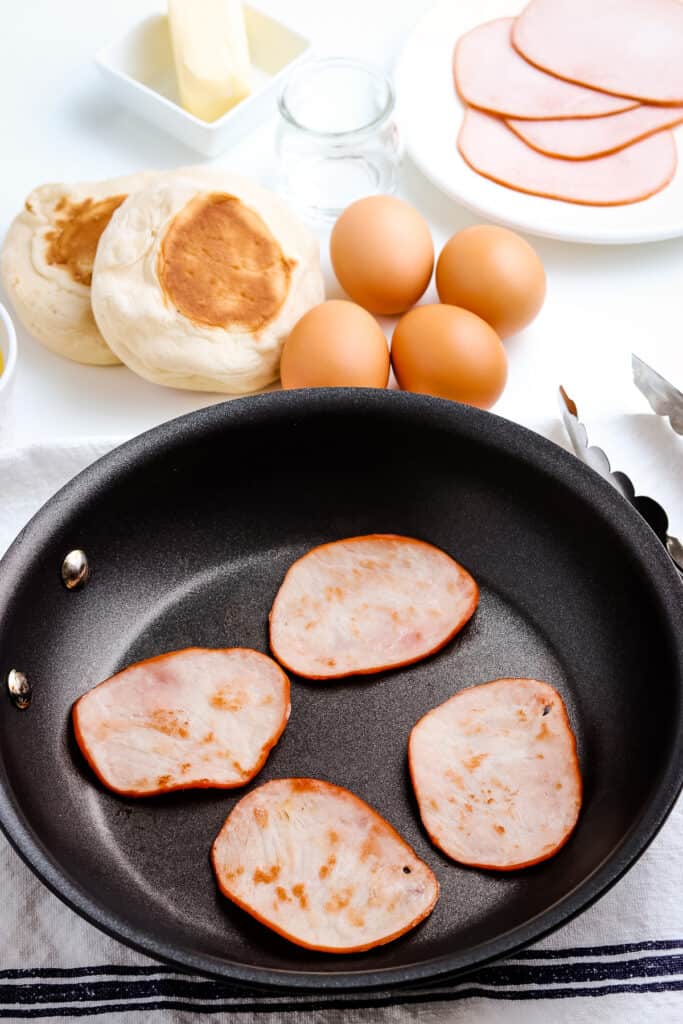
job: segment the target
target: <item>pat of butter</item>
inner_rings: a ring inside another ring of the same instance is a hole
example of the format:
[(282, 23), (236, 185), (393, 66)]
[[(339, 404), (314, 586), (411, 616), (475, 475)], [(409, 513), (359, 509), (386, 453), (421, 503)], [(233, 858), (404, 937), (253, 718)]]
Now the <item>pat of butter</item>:
[(250, 93), (250, 58), (241, 0), (168, 0), (168, 12), (175, 66), (181, 104), (189, 112), (209, 123), (220, 117)]

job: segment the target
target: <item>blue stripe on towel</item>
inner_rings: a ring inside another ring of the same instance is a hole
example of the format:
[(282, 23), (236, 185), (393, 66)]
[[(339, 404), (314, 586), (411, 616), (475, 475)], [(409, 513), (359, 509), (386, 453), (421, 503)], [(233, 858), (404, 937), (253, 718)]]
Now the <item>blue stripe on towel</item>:
[(76, 1017), (113, 1012), (176, 1010), (198, 1013), (237, 1012), (250, 1012), (254, 1013), (318, 1011), (328, 1009), (360, 1009), (474, 998), (517, 1000), (558, 999), (631, 993), (683, 991), (683, 980), (667, 982), (654, 982), (642, 985), (617, 985), (575, 989), (544, 989), (521, 991), (490, 990), (482, 987), (470, 986), (447, 993), (441, 992), (436, 993), (428, 992), (371, 996), (341, 998), (336, 996), (324, 1001), (317, 996), (309, 1001), (292, 1003), (277, 1002), (273, 1003), (251, 1001), (207, 1004), (169, 1000), (101, 1004), (34, 1007), (29, 1009), (0, 1008), (0, 1018)]
[(522, 952), (506, 961), (479, 969), (462, 980), (444, 981), (425, 988), (350, 994), (298, 993), (238, 987), (218, 981), (194, 977), (169, 966), (133, 966), (96, 965), (90, 967), (0, 971), (0, 1018), (74, 1017), (124, 1011), (174, 1009), (200, 1013), (225, 1011), (280, 1012), (334, 1008), (366, 1008), (415, 1003), (458, 1000), (476, 997), (513, 1000), (553, 999), (683, 990), (683, 941), (655, 940), (638, 943)]

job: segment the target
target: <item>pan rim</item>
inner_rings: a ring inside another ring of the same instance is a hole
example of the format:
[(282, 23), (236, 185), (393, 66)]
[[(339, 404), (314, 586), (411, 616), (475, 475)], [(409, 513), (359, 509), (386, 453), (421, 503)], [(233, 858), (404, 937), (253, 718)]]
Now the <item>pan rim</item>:
[(555, 903), (521, 925), (466, 950), (395, 967), (326, 971), (274, 968), (221, 959), (143, 933), (126, 922), (125, 916), (100, 905), (90, 893), (73, 881), (28, 826), (9, 786), (0, 749), (0, 827), (15, 850), (46, 887), (80, 916), (110, 936), (140, 952), (182, 969), (245, 985), (294, 990), (354, 991), (433, 983), (465, 973), (535, 942), (581, 913), (611, 888), (642, 855), (666, 820), (683, 785), (683, 715), (680, 701), (683, 679), (683, 592), (675, 568), (658, 539), (638, 514), (607, 482), (555, 443), (497, 415), (428, 396), (369, 389), (326, 388), (313, 391), (275, 392), (212, 405), (169, 421), (122, 444), (75, 476), (34, 515), (0, 561), (0, 622), (11, 586), (31, 552), (93, 489), (111, 486), (134, 464), (165, 456), (189, 436), (208, 434), (299, 415), (303, 418), (331, 412), (400, 415), (402, 409), (422, 422), (454, 430), (467, 440), (488, 444), (506, 456), (527, 464), (580, 496), (630, 550), (659, 599), (669, 633), (679, 681), (678, 721), (666, 762), (655, 785), (655, 793), (617, 845), (581, 883)]

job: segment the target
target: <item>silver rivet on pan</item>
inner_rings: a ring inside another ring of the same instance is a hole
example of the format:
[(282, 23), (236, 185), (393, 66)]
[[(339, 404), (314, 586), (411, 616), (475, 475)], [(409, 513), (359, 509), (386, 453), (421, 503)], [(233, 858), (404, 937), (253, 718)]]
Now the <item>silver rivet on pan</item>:
[(13, 668), (9, 673), (7, 679), (7, 686), (11, 699), (17, 709), (22, 710), (27, 709), (31, 703), (32, 689), (27, 677), (25, 674)]
[(87, 558), (84, 551), (80, 549), (74, 549), (67, 554), (62, 564), (61, 571), (62, 580), (66, 588), (70, 590), (76, 589), (84, 585), (88, 578), (89, 574), (89, 566)]

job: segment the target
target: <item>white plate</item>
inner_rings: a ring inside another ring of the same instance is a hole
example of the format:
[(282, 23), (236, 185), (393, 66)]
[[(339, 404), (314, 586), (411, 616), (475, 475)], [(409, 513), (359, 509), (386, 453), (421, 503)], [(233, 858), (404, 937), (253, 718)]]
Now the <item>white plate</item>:
[[(526, 5), (519, 0), (446, 0), (435, 6), (417, 26), (405, 47), (396, 70), (397, 112), (408, 153), (423, 173), (445, 193), (486, 218), (534, 234), (575, 242), (620, 244), (652, 241), (683, 235), (683, 170), (680, 163), (674, 179), (662, 192), (642, 202), (616, 207), (590, 207), (523, 194), (496, 184), (471, 170), (457, 151), (456, 140), (464, 109), (453, 88), (452, 57), (455, 40), (474, 26), (498, 17), (516, 15)], [(683, 142), (683, 131), (679, 128), (676, 133), (680, 153)]]

